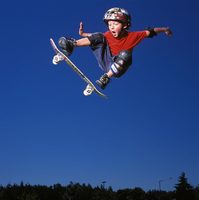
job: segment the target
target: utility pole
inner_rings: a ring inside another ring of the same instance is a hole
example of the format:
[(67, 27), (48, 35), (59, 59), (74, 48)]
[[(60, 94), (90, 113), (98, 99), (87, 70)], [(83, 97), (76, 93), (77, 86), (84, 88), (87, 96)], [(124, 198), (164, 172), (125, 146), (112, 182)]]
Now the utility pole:
[(101, 184), (102, 188), (105, 189), (105, 187), (106, 181), (102, 181)]
[(162, 182), (168, 181), (173, 179), (172, 178), (172, 177), (169, 178), (161, 180), (158, 181), (159, 189), (160, 192), (162, 188), (161, 187)]

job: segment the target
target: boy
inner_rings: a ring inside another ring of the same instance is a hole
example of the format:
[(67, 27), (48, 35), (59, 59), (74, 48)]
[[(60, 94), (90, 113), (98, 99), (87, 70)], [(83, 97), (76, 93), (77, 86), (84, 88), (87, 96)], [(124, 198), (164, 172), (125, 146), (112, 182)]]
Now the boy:
[[(128, 30), (131, 24), (131, 17), (129, 13), (125, 9), (121, 8), (110, 8), (105, 14), (103, 19), (108, 27), (108, 31), (104, 33), (85, 33), (83, 29), (83, 25), (81, 21), (79, 29), (79, 35), (84, 38), (77, 40), (70, 38), (61, 37), (58, 42), (63, 51), (67, 56), (71, 55), (75, 47), (86, 46), (90, 46), (97, 60), (100, 67), (105, 72), (96, 83), (101, 87), (99, 88), (104, 89), (110, 81), (111, 77), (115, 77), (119, 78), (127, 71), (129, 67), (132, 63), (132, 51), (135, 46), (140, 43), (143, 39), (148, 37), (151, 38), (162, 32), (169, 36), (173, 34), (168, 27), (163, 27), (150, 29), (142, 31), (130, 32)], [(58, 62), (63, 58), (59, 58), (61, 59), (56, 62)]]

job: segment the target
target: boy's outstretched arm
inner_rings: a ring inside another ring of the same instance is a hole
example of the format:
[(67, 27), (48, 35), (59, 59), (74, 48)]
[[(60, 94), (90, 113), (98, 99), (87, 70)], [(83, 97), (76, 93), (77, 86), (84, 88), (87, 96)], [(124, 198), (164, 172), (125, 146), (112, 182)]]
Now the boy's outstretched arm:
[(80, 22), (79, 31), (79, 35), (83, 37), (86, 37), (91, 35), (91, 33), (85, 33), (83, 27), (83, 22)]
[(170, 28), (168, 27), (155, 27), (157, 28), (150, 29), (145, 32), (147, 32), (147, 36), (150, 37), (152, 37), (160, 33), (164, 33), (168, 36), (171, 36), (172, 34), (172, 32)]

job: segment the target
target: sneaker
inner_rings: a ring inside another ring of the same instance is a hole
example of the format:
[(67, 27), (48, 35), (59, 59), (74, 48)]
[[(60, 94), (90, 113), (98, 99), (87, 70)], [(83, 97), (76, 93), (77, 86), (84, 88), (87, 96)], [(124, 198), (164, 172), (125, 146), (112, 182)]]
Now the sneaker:
[(60, 55), (62, 54), (56, 54), (53, 58), (53, 59), (52, 61), (54, 65), (56, 65), (60, 62), (64, 60), (64, 58)]
[(107, 74), (105, 74), (101, 76), (100, 79), (96, 81), (97, 85), (102, 89), (106, 89), (105, 88), (110, 81), (110, 79)]

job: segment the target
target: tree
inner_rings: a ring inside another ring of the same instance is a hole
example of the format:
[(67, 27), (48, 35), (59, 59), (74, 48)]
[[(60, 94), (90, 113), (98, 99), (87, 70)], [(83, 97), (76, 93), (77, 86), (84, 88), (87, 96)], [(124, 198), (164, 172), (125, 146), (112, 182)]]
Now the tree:
[(194, 191), (195, 195), (195, 199), (198, 200), (199, 198), (199, 186), (197, 186)]
[(176, 200), (194, 200), (194, 192), (193, 188), (188, 182), (187, 177), (186, 179), (185, 174), (184, 172), (180, 175), (178, 184), (176, 184), (175, 189), (176, 189), (175, 192), (175, 196)]

